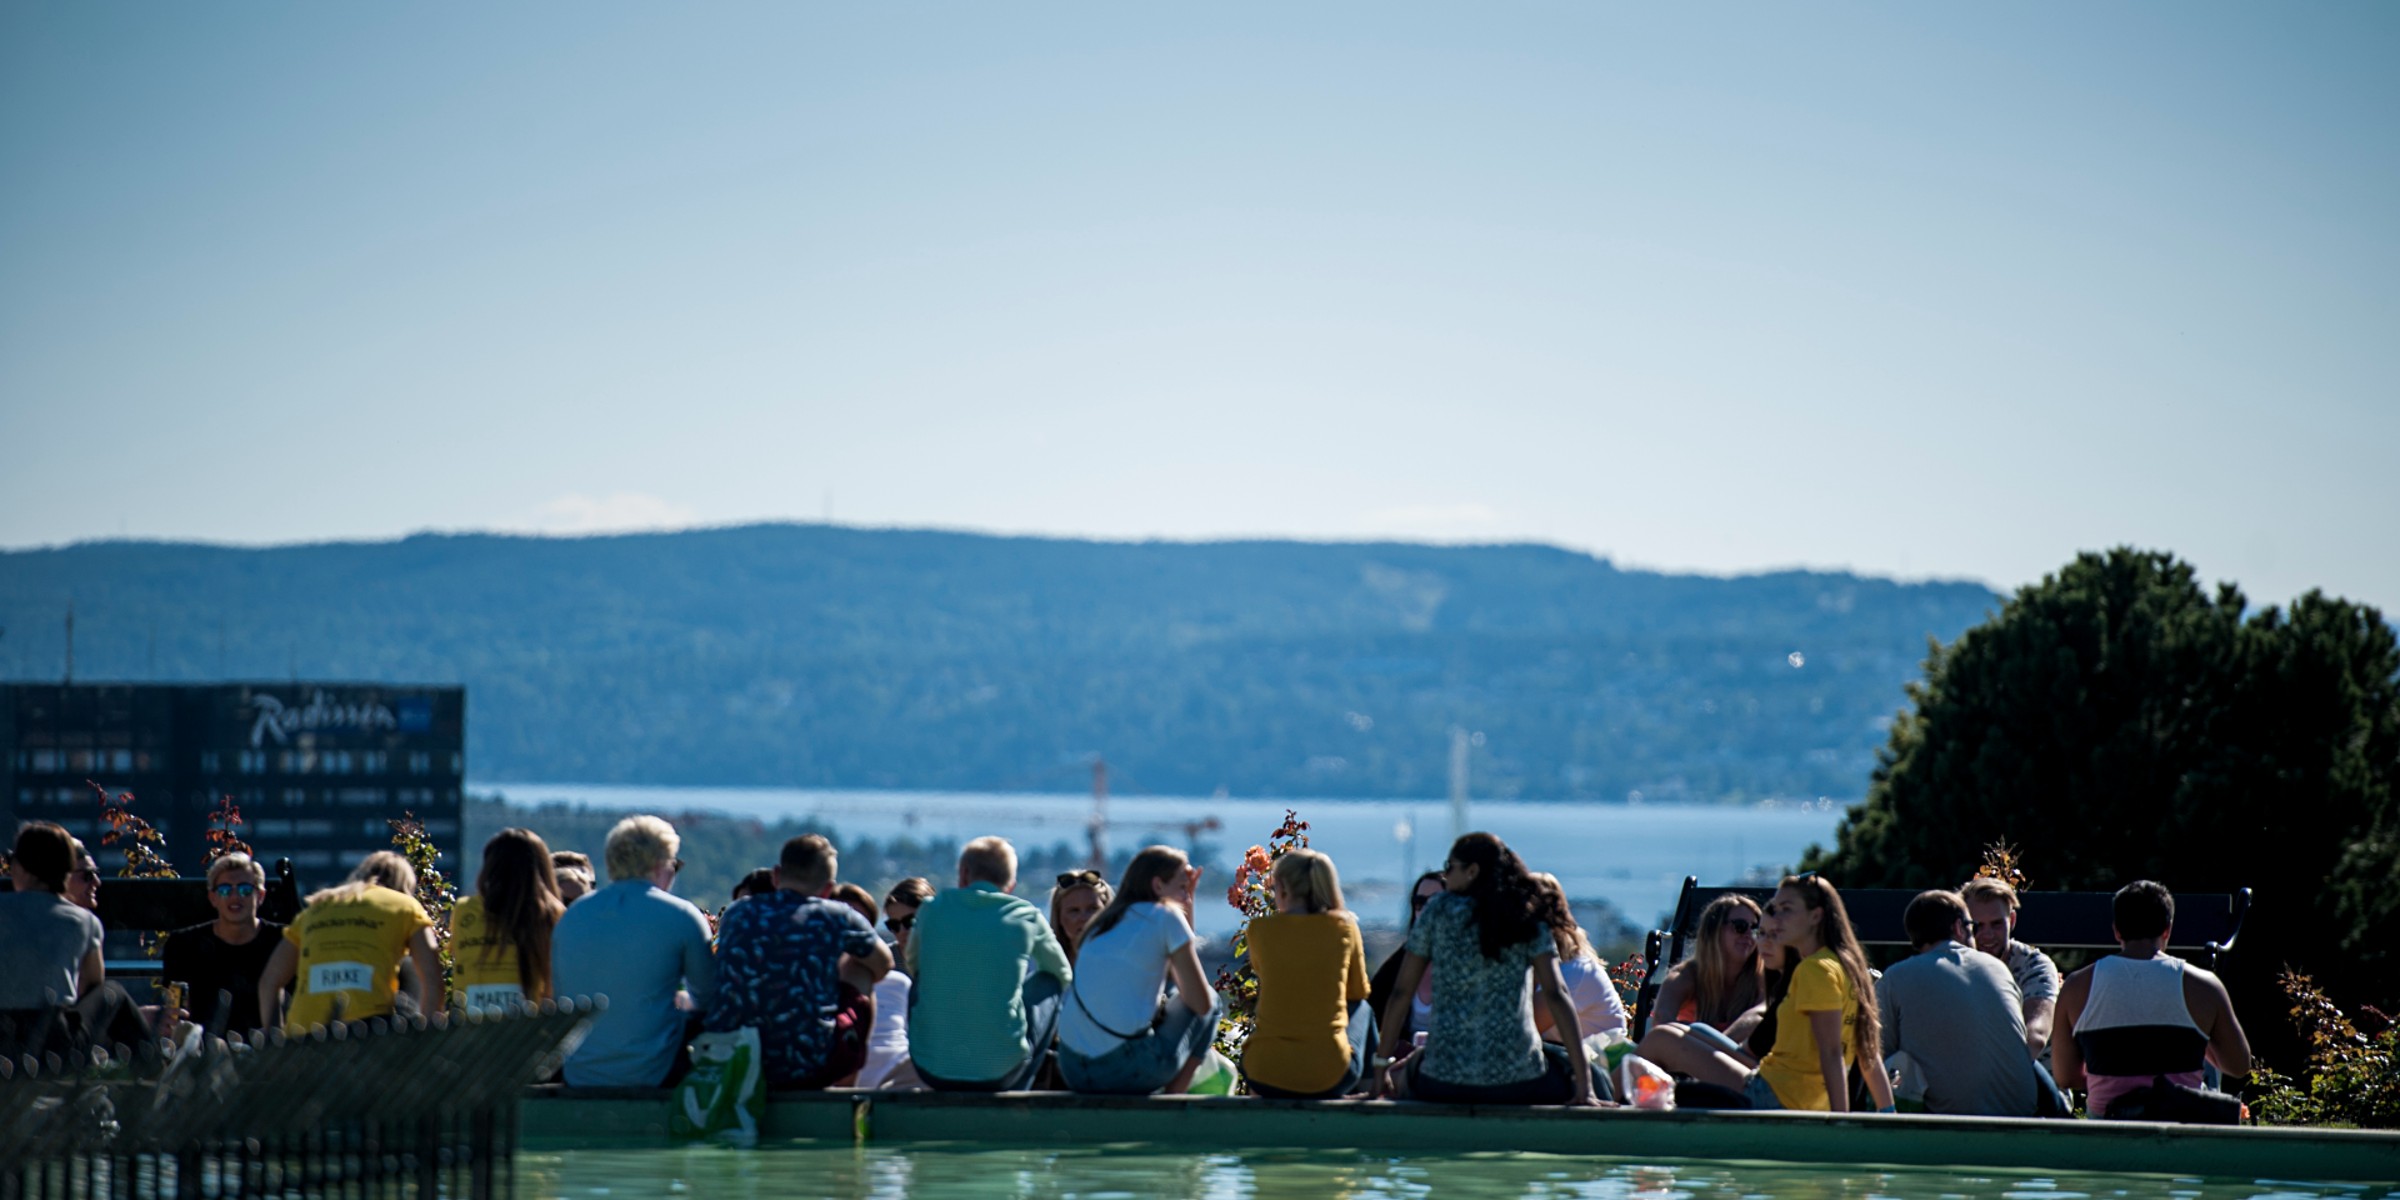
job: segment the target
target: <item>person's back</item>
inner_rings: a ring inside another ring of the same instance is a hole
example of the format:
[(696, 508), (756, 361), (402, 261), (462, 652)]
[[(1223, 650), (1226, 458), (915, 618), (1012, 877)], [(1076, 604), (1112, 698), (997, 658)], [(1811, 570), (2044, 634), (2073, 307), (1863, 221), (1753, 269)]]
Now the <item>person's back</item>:
[(666, 821), (651, 815), (635, 815), (620, 821), (609, 833), (604, 852), (612, 882), (569, 905), (552, 933), (553, 994), (562, 998), (606, 996), (607, 1004), (562, 1069), (570, 1086), (655, 1087), (670, 1082), (697, 1016), (713, 997), (715, 972), (707, 919), (699, 909), (666, 890), (680, 869), (679, 837)]
[(547, 999), (548, 979), (536, 979), (534, 993), (526, 994), (518, 947), (489, 915), (483, 897), (471, 896), (460, 899), (452, 908), (450, 945), (453, 959), (453, 982), (465, 1009), (472, 1011), (507, 1011)]
[[(979, 839), (961, 851), (961, 885), (938, 893), (917, 912), (904, 966), (916, 985), (909, 1030), (912, 1062), (929, 1085), (974, 1090), (1023, 1086), (1038, 1069), (1052, 1027), (1043, 1025), (1043, 1016), (1054, 1022), (1059, 989), (1072, 979), (1072, 970), (1041, 909), (1007, 892), (1015, 877), (1014, 849), (999, 839)], [(1028, 997), (1046, 1000), (1039, 1013)]]
[(0, 1010), (31, 1010), (73, 1003), (80, 995), (80, 969), (86, 958), (100, 947), (103, 936), (99, 920), (58, 893), (42, 890), (0, 893)]
[(1421, 1072), (1447, 1083), (1492, 1087), (1541, 1076), (1546, 1066), (1533, 1015), (1531, 965), (1539, 957), (1556, 955), (1547, 926), (1534, 926), (1532, 934), (1493, 957), (1483, 954), (1472, 901), (1452, 891), (1434, 899), (1408, 937), (1407, 949), (1428, 959), (1434, 970), (1433, 1018)]
[(1918, 953), (1886, 970), (1876, 989), (1882, 1017), (1882, 1048), (1886, 1054), (1907, 1053), (1923, 1072), (1924, 1100), (1928, 1112), (1955, 1115), (2030, 1116), (2036, 1112), (2038, 1092), (2031, 1059), (2026, 1051), (2019, 993), (2009, 968), (2001, 961), (1953, 940)]
[[(833, 888), (835, 856), (830, 843), (819, 834), (792, 838), (770, 875), (771, 889), (735, 902), (722, 916), (718, 935), (716, 992), (704, 1022), (711, 1032), (730, 1032), (746, 1026), (758, 1029), (768, 1084), (778, 1087), (816, 1089), (856, 1075), (867, 1061), (869, 1031), (876, 1020), (872, 979), (889, 967), (890, 956), (864, 916), (848, 904), (821, 894)], [(845, 956), (862, 964), (855, 982), (844, 978)]]
[[(2250, 1051), (2222, 983), (2212, 974), (2163, 952), (2172, 931), (2173, 900), (2166, 888), (2151, 881), (2135, 881), (2116, 894), (2112, 916), (2121, 951), (2075, 973), (2062, 988), (2058, 1012), (2069, 1036), (2052, 1046), (2061, 1084), (2086, 1086), (2089, 1112), (2106, 1117), (2134, 1092), (2160, 1087), (2204, 1090), (2204, 1068), (2211, 1059), (2228, 1075), (2246, 1074), (2250, 1067)], [(2233, 1101), (2218, 1097), (2229, 1112)]]
[(312, 900), (283, 932), (283, 938), (298, 950), (292, 997), (283, 1026), (292, 1034), (337, 1020), (356, 1022), (392, 1014), (399, 988), (399, 965), (416, 933), (431, 927), (432, 921), (416, 897), (379, 884), (347, 885)]
[(1356, 922), (1342, 912), (1314, 912), (1267, 916), (1251, 921), (1247, 933), (1250, 962), (1260, 984), (1255, 1024), (1243, 1048), (1242, 1070), (1249, 1079), (1291, 1094), (1319, 1094), (1334, 1088), (1351, 1068), (1358, 1039), (1370, 1038), (1368, 1029), (1351, 1029), (1352, 1007), (1370, 998), (1362, 941)]

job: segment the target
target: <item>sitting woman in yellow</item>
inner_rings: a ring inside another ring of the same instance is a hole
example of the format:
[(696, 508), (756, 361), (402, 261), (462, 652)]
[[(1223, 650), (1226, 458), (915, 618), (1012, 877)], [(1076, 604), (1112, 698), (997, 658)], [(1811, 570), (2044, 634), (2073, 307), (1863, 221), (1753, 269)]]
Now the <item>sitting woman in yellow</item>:
[(501, 830), (485, 845), (475, 895), (461, 900), (452, 909), (450, 942), (454, 964), (453, 984), (461, 1006), (470, 1011), (505, 1011), (540, 1002), (550, 994), (551, 933), (566, 907), (559, 894), (551, 851), (538, 835), (521, 827)]
[(284, 944), (277, 948), (259, 982), (261, 1019), (271, 1021), (280, 1009), (285, 987), (292, 986), (292, 999), (283, 1027), (292, 1034), (335, 1021), (355, 1021), (388, 1016), (394, 1011), (403, 955), (413, 962), (412, 994), (423, 1012), (437, 1014), (445, 1010), (441, 974), (430, 917), (414, 896), (416, 874), (405, 858), (388, 851), (373, 854), (359, 864), (346, 883), (311, 896), (302, 912), (284, 931)]
[(1276, 860), (1269, 880), (1278, 913), (1251, 921), (1247, 931), (1247, 951), (1260, 985), (1256, 1023), (1244, 1046), (1241, 1069), (1255, 1095), (1292, 1098), (1332, 1098), (1347, 1094), (1364, 1079), (1370, 1052), (1377, 1042), (1362, 940), (1353, 914), (1345, 911), (1333, 862), (1320, 852), (1300, 848)]

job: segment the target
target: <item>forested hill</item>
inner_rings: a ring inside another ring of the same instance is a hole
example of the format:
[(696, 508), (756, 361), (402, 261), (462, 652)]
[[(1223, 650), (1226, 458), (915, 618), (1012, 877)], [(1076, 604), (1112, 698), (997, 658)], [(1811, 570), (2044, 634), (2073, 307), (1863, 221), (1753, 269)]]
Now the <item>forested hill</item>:
[(1674, 800), (1857, 797), (1931, 635), (1948, 641), (1998, 607), (1985, 587), (1793, 572), (1724, 579), (1633, 571), (1556, 547), (1268, 542), (1129, 544), (797, 525), (560, 540), (475, 534), (256, 549), (124, 541), (0, 554), (0, 673), (13, 680), (58, 678), (68, 600), (75, 608), (79, 680), (312, 679), (465, 683), (469, 688), (469, 772), (475, 779), (1074, 791), (1092, 754), (1105, 755), (1119, 788), (1146, 793), (1431, 796), (1445, 792), (1451, 726), (1482, 732), (1472, 763), (1478, 796)]

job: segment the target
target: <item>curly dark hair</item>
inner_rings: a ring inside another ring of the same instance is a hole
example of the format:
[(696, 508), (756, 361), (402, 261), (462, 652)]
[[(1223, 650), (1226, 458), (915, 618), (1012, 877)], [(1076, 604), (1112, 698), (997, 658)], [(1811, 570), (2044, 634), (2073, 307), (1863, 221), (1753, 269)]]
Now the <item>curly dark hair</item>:
[(1520, 858), (1495, 835), (1480, 832), (1463, 835), (1451, 846), (1450, 862), (1480, 868), (1464, 894), (1471, 903), (1481, 951), (1488, 958), (1498, 960), (1506, 950), (1534, 937), (1539, 926), (1554, 918), (1553, 908), (1558, 903), (1533, 881)]

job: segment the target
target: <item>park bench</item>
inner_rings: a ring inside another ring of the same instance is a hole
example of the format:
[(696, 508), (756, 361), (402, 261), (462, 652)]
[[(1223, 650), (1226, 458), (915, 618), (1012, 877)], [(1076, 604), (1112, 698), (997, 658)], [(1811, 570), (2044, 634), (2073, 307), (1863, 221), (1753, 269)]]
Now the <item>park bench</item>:
[[(2112, 930), (2112, 892), (2020, 892), (2016, 939), (2044, 950), (2115, 950), (2118, 945)], [(1776, 890), (1771, 886), (1700, 886), (1696, 877), (1685, 877), (1669, 927), (1649, 933), (1645, 946), (1646, 970), (1634, 1017), (1634, 1031), (1645, 1029), (1664, 969), (1685, 958), (1705, 908), (1722, 894), (1746, 895), (1763, 906)], [(2251, 903), (2251, 889), (2242, 888), (2230, 893), (2177, 895), (2169, 951), (2213, 970), (2232, 949)], [(1922, 889), (1844, 889), (1841, 895), (1860, 941), (1869, 946), (1908, 946), (1903, 911)]]
[[(162, 878), (111, 878), (104, 880), (97, 897), (97, 914), (110, 934), (122, 933), (172, 931), (215, 920), (215, 911), (209, 900), (206, 878), (166, 877)], [(301, 910), (301, 897), (290, 859), (276, 861), (256, 908), (262, 920), (288, 925)], [(157, 975), (161, 966), (157, 958), (147, 957), (104, 960), (109, 977), (140, 977)]]

